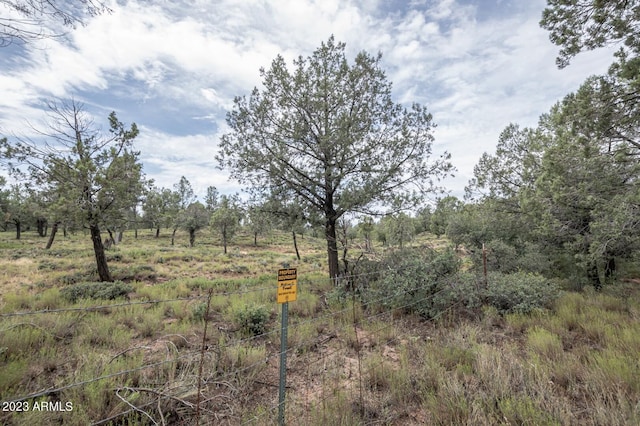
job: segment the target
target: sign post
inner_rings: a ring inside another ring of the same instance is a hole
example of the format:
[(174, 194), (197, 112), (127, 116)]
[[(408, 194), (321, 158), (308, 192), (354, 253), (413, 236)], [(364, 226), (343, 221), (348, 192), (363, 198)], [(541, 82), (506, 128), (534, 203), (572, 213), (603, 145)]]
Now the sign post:
[(288, 320), (288, 302), (297, 300), (297, 268), (288, 268), (278, 270), (278, 279), (277, 302), (282, 305), (281, 339), (280, 362), (279, 400), (279, 416), (278, 425), (284, 426), (286, 375), (286, 360), (287, 342)]

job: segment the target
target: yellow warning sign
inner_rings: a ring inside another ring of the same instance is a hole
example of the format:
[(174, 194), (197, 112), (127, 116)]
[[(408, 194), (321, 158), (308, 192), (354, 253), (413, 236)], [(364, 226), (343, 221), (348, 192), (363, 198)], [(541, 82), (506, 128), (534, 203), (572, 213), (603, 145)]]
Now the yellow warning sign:
[(287, 269), (279, 269), (278, 274), (278, 281), (277, 302), (281, 304), (293, 301), (295, 301), (297, 297), (297, 268), (289, 268)]

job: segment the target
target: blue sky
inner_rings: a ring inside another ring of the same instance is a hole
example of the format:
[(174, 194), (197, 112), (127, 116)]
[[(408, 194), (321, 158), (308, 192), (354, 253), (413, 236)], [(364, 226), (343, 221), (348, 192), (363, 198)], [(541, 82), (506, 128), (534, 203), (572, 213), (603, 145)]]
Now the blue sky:
[(93, 18), (65, 37), (0, 48), (0, 135), (29, 135), (29, 123), (43, 128), (46, 100), (76, 98), (106, 128), (106, 116), (113, 110), (124, 123), (136, 122), (141, 131), (137, 144), (146, 173), (160, 187), (172, 187), (184, 174), (201, 197), (210, 184), (227, 194), (242, 189), (218, 168), (215, 158), (219, 137), (226, 132), (225, 116), (235, 96), (248, 95), (254, 86), (260, 86), (259, 67), (267, 68), (278, 53), (291, 63), (293, 57), (309, 55), (331, 35), (345, 43), (351, 59), (361, 50), (383, 54), (383, 66), (393, 86), (394, 100), (408, 105), (415, 101), (427, 106), (436, 124), (434, 154), (449, 151), (458, 172), (443, 184), (455, 195), (460, 197), (482, 152), (493, 152), (501, 130), (513, 122), (526, 126), (535, 126), (539, 116), (568, 93), (575, 90), (590, 75), (604, 73), (612, 60), (611, 49), (580, 54), (564, 71), (554, 66), (558, 48), (549, 42), (547, 32), (538, 27), (545, 0), (432, 0), (397, 2), (374, 0), (187, 0), (115, 0), (110, 3), (114, 13)]

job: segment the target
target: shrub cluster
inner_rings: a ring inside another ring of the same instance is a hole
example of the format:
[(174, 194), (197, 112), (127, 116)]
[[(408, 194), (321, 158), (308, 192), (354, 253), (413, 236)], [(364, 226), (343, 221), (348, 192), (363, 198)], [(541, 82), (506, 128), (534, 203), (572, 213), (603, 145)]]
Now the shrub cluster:
[(235, 319), (241, 331), (247, 335), (256, 336), (265, 333), (270, 315), (269, 309), (262, 305), (246, 305), (235, 313)]
[(488, 304), (495, 307), (501, 314), (512, 313), (529, 313), (538, 309), (551, 308), (554, 301), (558, 298), (560, 291), (558, 286), (552, 281), (538, 274), (522, 272), (516, 272), (508, 274), (497, 273), (489, 274), (488, 279), (488, 285), (486, 289), (486, 300)]
[(112, 300), (121, 297), (128, 297), (128, 293), (133, 291), (133, 287), (120, 281), (116, 281), (114, 282), (90, 282), (80, 283), (68, 286), (60, 290), (61, 296), (69, 302), (74, 303), (81, 299), (101, 299)]
[(437, 252), (432, 250), (395, 252), (375, 265), (367, 265), (371, 273), (359, 278), (357, 290), (365, 306), (372, 309), (387, 310), (392, 309), (410, 313), (416, 313), (426, 318), (436, 318), (446, 312), (471, 316), (479, 314), (483, 305), (493, 306), (500, 314), (517, 313), (528, 313), (538, 309), (550, 308), (559, 295), (559, 288), (555, 283), (539, 274), (519, 272), (506, 273), (496, 272), (489, 274), (487, 282), (477, 275), (460, 271), (460, 262), (453, 249)]
[[(450, 284), (450, 279), (460, 270), (460, 262), (452, 249), (440, 252), (428, 249), (422, 251), (404, 250), (393, 252), (375, 265), (367, 264), (368, 274), (358, 274), (357, 289), (365, 305), (381, 309), (397, 309), (407, 312), (416, 312), (428, 317), (434, 316), (435, 304), (441, 304), (442, 300), (437, 300), (433, 297), (440, 293), (443, 286)], [(454, 284), (450, 289), (458, 289)]]
[[(529, 242), (518, 244), (510, 244), (498, 239), (489, 241), (486, 245), (487, 251), (487, 266), (490, 271), (495, 271), (503, 273), (513, 273), (519, 271), (528, 271), (547, 275), (553, 270), (553, 262), (541, 247), (537, 244)], [(482, 271), (483, 267), (483, 259), (481, 247), (468, 247), (475, 271)]]

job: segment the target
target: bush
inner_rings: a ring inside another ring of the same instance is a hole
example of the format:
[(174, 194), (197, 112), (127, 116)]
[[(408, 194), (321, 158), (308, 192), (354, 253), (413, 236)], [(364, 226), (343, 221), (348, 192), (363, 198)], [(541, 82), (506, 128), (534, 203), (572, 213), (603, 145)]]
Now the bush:
[(123, 258), (122, 254), (118, 253), (112, 253), (114, 254), (110, 254), (106, 255), (107, 261), (108, 262), (113, 262), (111, 261), (119, 262), (123, 260)]
[(59, 265), (55, 262), (50, 261), (46, 260), (42, 260), (38, 266), (39, 271), (40, 270), (49, 270), (54, 271), (59, 269)]
[(502, 315), (513, 312), (529, 313), (537, 309), (550, 308), (559, 295), (559, 286), (538, 274), (518, 272), (508, 274), (496, 272), (489, 274), (487, 286), (478, 275), (459, 272), (460, 262), (452, 249), (439, 252), (429, 251), (420, 253), (415, 251), (399, 251), (392, 254), (368, 269), (372, 272), (366, 276), (371, 279), (367, 286), (359, 288), (361, 298), (366, 308), (381, 310), (398, 310), (408, 313), (416, 313), (428, 319), (437, 318), (446, 312), (470, 317), (480, 314), (480, 308), (485, 304), (492, 306)]
[(541, 246), (535, 243), (525, 242), (517, 261), (517, 266), (518, 270), (541, 274), (547, 276), (553, 269), (551, 257)]
[[(374, 279), (369, 288), (362, 289), (362, 298), (366, 305), (383, 309), (398, 309), (408, 313), (414, 312), (430, 318), (436, 315), (441, 303), (434, 303), (434, 296), (452, 283), (451, 278), (459, 271), (460, 263), (453, 250), (449, 249), (442, 252), (431, 250), (421, 252), (406, 250), (395, 252), (381, 261)], [(452, 289), (458, 288), (454, 285), (448, 287)]]
[(207, 303), (203, 303), (205, 302), (199, 304), (192, 308), (192, 319), (195, 321), (201, 321), (205, 319), (207, 314)]
[(501, 314), (514, 313), (529, 313), (537, 309), (552, 307), (554, 301), (558, 298), (560, 291), (556, 284), (540, 275), (531, 273), (517, 272), (510, 274), (493, 273), (488, 275), (488, 286), (486, 290), (486, 297), (487, 303), (496, 308)]
[(129, 292), (133, 291), (133, 287), (119, 281), (114, 282), (91, 282), (75, 284), (64, 288), (60, 291), (61, 296), (69, 302), (74, 303), (78, 300), (83, 299), (101, 299), (112, 300), (121, 297), (127, 297)]
[(465, 316), (471, 318), (478, 316), (483, 303), (484, 295), (483, 290), (484, 286), (480, 278), (475, 275), (468, 273), (459, 273), (443, 281), (439, 285), (438, 292), (432, 296), (431, 303), (427, 305), (427, 309), (420, 314), (428, 318), (434, 318), (438, 317), (447, 311), (458, 316)]
[(82, 271), (75, 272), (71, 274), (63, 276), (58, 280), (63, 284), (68, 285), (81, 283), (90, 281), (98, 278), (97, 270), (94, 268), (89, 268)]
[[(546, 254), (544, 249), (537, 244), (529, 242), (515, 245), (510, 244), (501, 240), (496, 239), (490, 241), (486, 244), (487, 252), (487, 268), (489, 271), (505, 273), (513, 273), (519, 271), (525, 271), (543, 274), (547, 274), (553, 269), (552, 266), (550, 256)], [(479, 271), (483, 270), (482, 250), (478, 247), (471, 249), (471, 257), (475, 269)]]
[(246, 305), (239, 311), (235, 313), (235, 319), (243, 333), (255, 336), (263, 334), (266, 330), (267, 323), (269, 319), (270, 314), (266, 307), (261, 305)]
[(115, 267), (112, 269), (114, 277), (122, 281), (155, 281), (158, 277), (157, 273), (153, 267), (148, 265), (131, 265), (123, 267)]
[[(518, 268), (518, 260), (519, 256), (515, 247), (501, 240), (496, 239), (486, 243), (486, 251), (487, 269), (490, 271), (506, 273), (515, 272)], [(471, 249), (471, 256), (474, 267), (477, 271), (483, 271), (483, 256), (481, 247), (475, 247)]]

